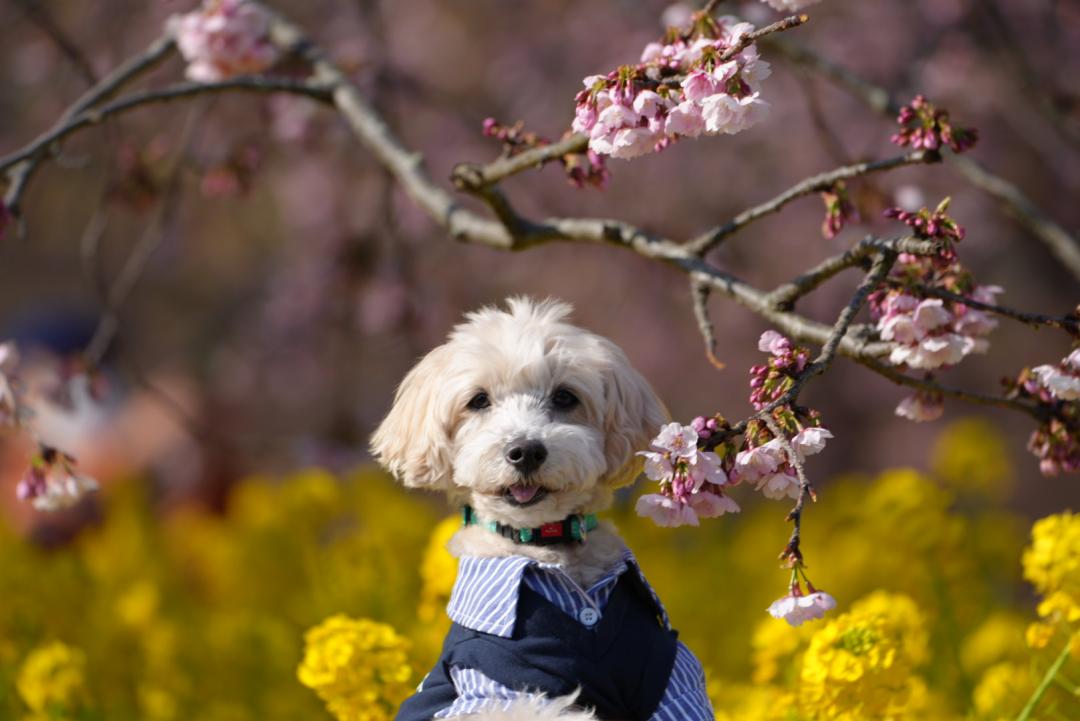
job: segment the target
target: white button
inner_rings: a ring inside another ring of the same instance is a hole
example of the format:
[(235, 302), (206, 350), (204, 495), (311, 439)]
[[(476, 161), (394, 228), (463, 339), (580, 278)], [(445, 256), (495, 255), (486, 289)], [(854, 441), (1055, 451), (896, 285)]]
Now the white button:
[(580, 622), (586, 626), (593, 626), (600, 620), (600, 614), (595, 608), (587, 607), (580, 611), (579, 616)]

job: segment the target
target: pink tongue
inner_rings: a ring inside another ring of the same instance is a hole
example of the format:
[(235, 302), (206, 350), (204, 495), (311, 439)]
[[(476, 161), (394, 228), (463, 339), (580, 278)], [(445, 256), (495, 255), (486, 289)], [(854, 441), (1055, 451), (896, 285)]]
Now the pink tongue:
[(516, 484), (510, 487), (510, 489), (512, 495), (518, 503), (526, 503), (532, 499), (536, 494), (539, 489), (535, 486), (527, 486)]

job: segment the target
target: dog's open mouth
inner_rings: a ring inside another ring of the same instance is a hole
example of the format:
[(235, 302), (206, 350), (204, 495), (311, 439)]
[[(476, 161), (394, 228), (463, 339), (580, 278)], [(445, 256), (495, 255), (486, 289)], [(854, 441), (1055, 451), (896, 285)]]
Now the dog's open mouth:
[(533, 505), (541, 501), (548, 495), (548, 490), (541, 486), (523, 483), (516, 483), (504, 490), (502, 496), (505, 501), (511, 505), (515, 506), (524, 507)]

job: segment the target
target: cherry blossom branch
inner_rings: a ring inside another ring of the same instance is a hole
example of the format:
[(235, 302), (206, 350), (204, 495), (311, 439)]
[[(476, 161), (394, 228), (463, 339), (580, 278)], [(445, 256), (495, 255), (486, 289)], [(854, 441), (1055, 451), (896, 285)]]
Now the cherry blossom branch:
[[(1050, 251), (1076, 278), (1080, 279), (1080, 242), (1032, 201), (1013, 183), (991, 172), (975, 160), (963, 155), (948, 154), (945, 159), (970, 183), (999, 200), (1008, 212), (1044, 243)], [(836, 84), (861, 101), (869, 108), (887, 117), (896, 116), (900, 106), (886, 89), (879, 87), (812, 51), (789, 42), (773, 38), (766, 41), (768, 47), (798, 65), (808, 68)]]
[(1039, 420), (1043, 420), (1043, 412), (1037, 407), (1012, 398), (980, 394), (944, 386), (932, 380), (911, 377), (894, 367), (867, 356), (853, 358), (860, 364), (897, 384), (930, 392), (969, 403), (1018, 411)]
[(743, 211), (726, 224), (713, 228), (689, 242), (688, 247), (693, 253), (702, 255), (713, 249), (726, 238), (758, 219), (778, 211), (795, 199), (832, 188), (837, 182), (911, 165), (940, 162), (941, 156), (938, 152), (918, 150), (888, 159), (845, 166), (807, 178), (770, 200), (766, 202)]
[[(454, 168), (452, 178), (459, 189), (477, 192), (509, 176), (539, 167), (547, 162), (558, 159), (566, 155), (585, 152), (588, 145), (588, 137), (580, 132), (566, 136), (558, 142), (533, 148), (512, 156), (501, 158), (486, 165), (463, 163)], [(805, 15), (793, 15), (744, 35), (717, 56), (716, 63), (723, 63), (737, 55), (760, 39), (773, 34), (783, 32), (804, 24), (809, 18)], [(678, 75), (668, 79), (671, 83), (682, 79)], [(715, 3), (709, 3), (704, 10), (707, 14)]]
[(1040, 326), (1044, 325), (1059, 328), (1075, 336), (1080, 336), (1080, 317), (1075, 310), (1072, 314), (1057, 316), (1026, 312), (1002, 306), (980, 302), (972, 298), (951, 292), (941, 287), (925, 285), (920, 285), (915, 288), (922, 295), (960, 303), (970, 308), (992, 313), (1034, 326)]
[(799, 493), (796, 502), (786, 518), (793, 523), (791, 535), (781, 556), (801, 565), (803, 561), (800, 547), (802, 515), (807, 498), (815, 499), (813, 487), (808, 478), (802, 461), (787, 435), (780, 430), (771, 414), (776, 407), (795, 403), (802, 388), (810, 379), (824, 373), (834, 360), (842, 340), (846, 335), (855, 317), (866, 301), (869, 295), (886, 277), (894, 264), (897, 255), (895, 251), (883, 250), (876, 256), (871, 268), (839, 316), (827, 341), (818, 357), (805, 368), (795, 379), (791, 388), (778, 399), (767, 406), (759, 415), (766, 423), (772, 433), (780, 442), (799, 479)]
[[(125, 61), (77, 99), (57, 122), (52, 130), (65, 124), (78, 115), (113, 95), (129, 82), (160, 64), (170, 54), (174, 47), (173, 39), (167, 33), (155, 40), (142, 52)], [(4, 199), (7, 210), (19, 220), (19, 235), (23, 234), (24, 228), (21, 217), (21, 197), (44, 156), (45, 150), (53, 150), (46, 144), (39, 154), (26, 158), (13, 168), (4, 167), (10, 180)]]
[(281, 77), (257, 76), (246, 76), (210, 83), (181, 83), (161, 89), (135, 92), (99, 106), (85, 110), (71, 117), (23, 148), (0, 159), (0, 171), (4, 171), (25, 160), (37, 158), (43, 155), (49, 147), (86, 127), (99, 124), (109, 118), (126, 113), (146, 105), (161, 103), (195, 96), (240, 90), (264, 93), (285, 92), (304, 96), (323, 102), (331, 101), (328, 89), (313, 82)]
[[(843, 255), (827, 260), (800, 277), (767, 293), (708, 263), (690, 251), (690, 247), (620, 220), (589, 218), (551, 218), (536, 222), (520, 216), (496, 184), (504, 178), (535, 166), (582, 141), (571, 138), (517, 156), (454, 174), (460, 186), (486, 203), (496, 217), (488, 219), (459, 205), (447, 191), (433, 182), (424, 168), (422, 156), (404, 146), (374, 107), (316, 45), (310, 42), (299, 28), (271, 10), (271, 37), (277, 46), (307, 62), (313, 71), (309, 81), (267, 78), (240, 78), (219, 83), (183, 84), (160, 90), (134, 93), (88, 111), (89, 107), (112, 94), (136, 68), (145, 66), (171, 48), (171, 39), (165, 38), (105, 80), (65, 114), (70, 130), (53, 131), (46, 141), (32, 143), (33, 152), (12, 157), (36, 160), (56, 145), (56, 141), (102, 117), (153, 102), (230, 90), (277, 90), (299, 93), (334, 105), (361, 144), (367, 148), (414, 202), (455, 239), (505, 250), (522, 250), (545, 242), (562, 241), (615, 245), (664, 263), (687, 275), (695, 289), (696, 308), (703, 309), (704, 294), (716, 291), (768, 321), (779, 330), (797, 341), (821, 345), (822, 354), (812, 367), (815, 375), (823, 371), (837, 354), (850, 356), (889, 378), (897, 372), (874, 359), (890, 353), (894, 345), (849, 332), (853, 310), (839, 330), (790, 311), (793, 302), (844, 269), (864, 263), (871, 256), (888, 257), (897, 252), (932, 253), (937, 244), (908, 237), (888, 239), (869, 238)], [(859, 174), (929, 160), (911, 153), (896, 159), (845, 168), (834, 172)], [(757, 32), (756, 37), (801, 23), (801, 18), (793, 18)], [(814, 178), (803, 181), (811, 188)]]

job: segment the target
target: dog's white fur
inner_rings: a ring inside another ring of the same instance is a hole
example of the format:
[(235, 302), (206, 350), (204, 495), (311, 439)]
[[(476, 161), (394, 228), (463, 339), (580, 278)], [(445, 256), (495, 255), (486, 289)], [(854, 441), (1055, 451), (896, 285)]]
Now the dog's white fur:
[[(397, 391), (392, 409), (372, 437), (372, 453), (406, 486), (446, 492), (454, 504), (469, 503), (484, 520), (495, 520), (516, 527), (534, 527), (575, 514), (596, 512), (610, 506), (613, 489), (632, 481), (641, 470), (635, 451), (646, 447), (668, 415), (644, 377), (632, 368), (624, 353), (613, 342), (566, 322), (571, 307), (561, 302), (512, 298), (506, 310), (488, 307), (467, 315), (466, 321), (453, 329), (446, 343), (429, 352), (406, 376)], [(460, 530), (448, 545), (454, 555), (494, 556), (523, 555), (562, 565), (581, 586), (587, 587), (615, 563), (625, 547), (612, 526), (604, 522), (584, 543), (542, 547), (519, 545), (477, 526)], [(509, 443), (526, 440), (542, 441), (548, 452), (547, 458), (526, 481), (546, 489), (547, 496), (530, 506), (508, 504), (503, 491), (524, 479), (505, 456)], [(595, 717), (572, 708), (572, 699), (557, 699), (540, 712), (536, 703), (522, 704), (510, 711), (493, 710), (468, 717), (477, 721), (560, 718), (584, 721)], [(558, 389), (568, 390), (581, 401), (576, 407), (561, 411), (551, 401)], [(477, 411), (468, 403), (481, 391), (487, 394), (490, 406)]]

